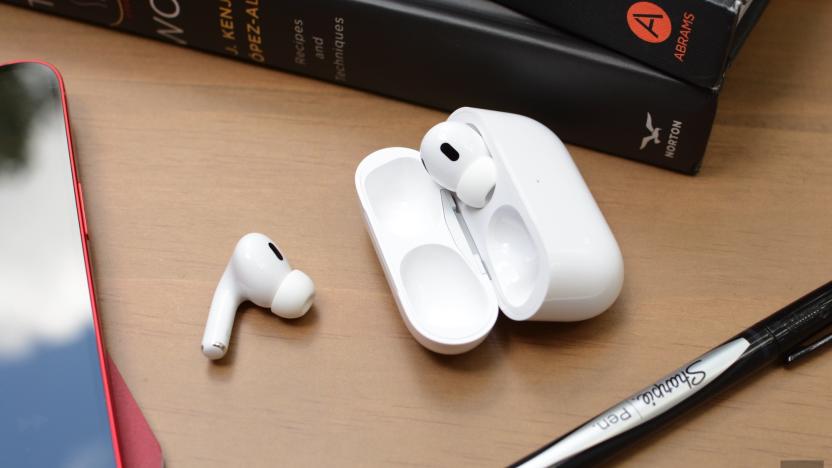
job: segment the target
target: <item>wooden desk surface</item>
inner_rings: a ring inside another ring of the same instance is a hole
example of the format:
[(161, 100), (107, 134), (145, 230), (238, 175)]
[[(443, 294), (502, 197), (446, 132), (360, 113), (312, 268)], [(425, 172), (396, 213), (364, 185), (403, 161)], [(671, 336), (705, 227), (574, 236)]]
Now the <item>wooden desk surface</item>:
[[(435, 356), (416, 343), (402, 322), (366, 232), (354, 190), (353, 169), (368, 152), (387, 146), (417, 146), (424, 132), (445, 114), (356, 91), (7, 6), (0, 6), (0, 61), (36, 57), (57, 64), (67, 83), (91, 235), (96, 280), (106, 343), (163, 446), (170, 467), (405, 465), (424, 466), (505, 465), (563, 433), (806, 292), (832, 278), (832, 40), (832, 3), (825, 0), (773, 2), (729, 73), (702, 174), (692, 178), (576, 147), (569, 148), (624, 250), (626, 277), (624, 290), (614, 307), (597, 319), (577, 324), (517, 323), (501, 318), (487, 340), (473, 352), (455, 357)], [(824, 459), (832, 465), (832, 356), (826, 354), (792, 369), (767, 369), (622, 457), (623, 466), (705, 466), (778, 467), (781, 459)], [(198, 349), (213, 289), (239, 236), (248, 231), (264, 231), (279, 241), (292, 263), (315, 278), (319, 295), (312, 313), (298, 321), (284, 321), (253, 307), (238, 314), (229, 359), (218, 365), (207, 362)]]

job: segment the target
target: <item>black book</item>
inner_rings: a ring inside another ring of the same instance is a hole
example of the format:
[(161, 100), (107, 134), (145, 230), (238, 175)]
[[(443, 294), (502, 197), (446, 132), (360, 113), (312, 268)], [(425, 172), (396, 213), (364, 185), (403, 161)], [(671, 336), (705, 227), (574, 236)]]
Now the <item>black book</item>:
[(695, 173), (700, 166), (716, 111), (717, 94), (670, 77), (629, 58), (550, 27), (486, 0), (287, 0), (279, 2), (252, 0), (84, 0), (2, 0), (182, 45), (322, 79), (444, 110), (473, 106), (522, 114), (541, 121), (567, 142), (687, 173)]
[(505, 5), (555, 26), (608, 47), (676, 77), (707, 88), (716, 88), (720, 86), (727, 68), (767, 5), (768, 0), (612, 0), (495, 0)]

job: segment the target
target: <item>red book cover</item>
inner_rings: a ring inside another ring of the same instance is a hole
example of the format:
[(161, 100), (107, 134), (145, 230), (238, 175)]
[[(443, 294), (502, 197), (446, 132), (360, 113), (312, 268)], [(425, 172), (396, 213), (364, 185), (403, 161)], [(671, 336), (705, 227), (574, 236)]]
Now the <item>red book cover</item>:
[(115, 363), (115, 362), (107, 355), (110, 384), (110, 388), (121, 451), (122, 460), (124, 468), (160, 468), (164, 466), (161, 447), (139, 407), (126, 384)]

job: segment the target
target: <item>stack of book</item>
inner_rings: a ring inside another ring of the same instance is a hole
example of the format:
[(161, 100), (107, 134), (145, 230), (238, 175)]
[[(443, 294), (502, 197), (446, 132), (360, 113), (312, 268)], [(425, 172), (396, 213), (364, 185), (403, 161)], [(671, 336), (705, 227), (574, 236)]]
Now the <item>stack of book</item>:
[(700, 167), (716, 111), (717, 99), (726, 69), (767, 4), (767, 0), (496, 0), (285, 0), (281, 1), (233, 0), (0, 0), (153, 38), (301, 74), (444, 110), (473, 106), (523, 114), (543, 122), (567, 142), (685, 173), (695, 174)]

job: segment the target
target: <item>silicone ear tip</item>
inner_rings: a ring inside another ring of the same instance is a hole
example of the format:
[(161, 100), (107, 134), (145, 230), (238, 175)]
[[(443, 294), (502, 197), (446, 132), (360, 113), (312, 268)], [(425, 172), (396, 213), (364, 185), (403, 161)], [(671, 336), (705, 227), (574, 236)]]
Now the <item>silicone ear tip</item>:
[(315, 294), (315, 288), (311, 278), (304, 273), (298, 270), (293, 270), (286, 277), (281, 284), (272, 302), (271, 309), (273, 313), (283, 318), (292, 319), (301, 317), (311, 308)]
[(491, 158), (483, 158), (477, 160), (468, 167), (462, 175), (459, 181), (456, 192), (457, 196), (466, 204), (475, 208), (482, 208), (487, 202), (496, 184), (496, 169), (494, 162)]

